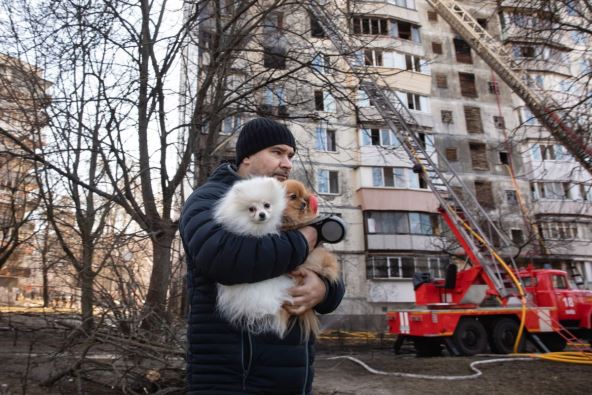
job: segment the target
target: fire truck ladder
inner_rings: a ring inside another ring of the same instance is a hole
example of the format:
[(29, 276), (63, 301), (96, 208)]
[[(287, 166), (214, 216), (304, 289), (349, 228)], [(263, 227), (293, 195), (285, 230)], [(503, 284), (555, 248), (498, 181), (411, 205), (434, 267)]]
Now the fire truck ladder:
[(583, 277), (575, 261), (571, 261), (569, 265), (569, 271), (573, 280), (575, 284), (578, 289), (584, 289), (585, 282)]
[(426, 0), (437, 12), (473, 49), (524, 102), (555, 139), (566, 147), (588, 172), (592, 173), (592, 147), (583, 137), (583, 131), (579, 133), (573, 130), (578, 128), (578, 123), (572, 115), (565, 112), (560, 112), (562, 107), (553, 98), (548, 95), (533, 91), (528, 87), (529, 76), (526, 70), (515, 62), (510, 51), (497, 40), (489, 35), (472, 16), (453, 0)]
[[(555, 139), (566, 147), (588, 172), (592, 173), (592, 146), (585, 141), (582, 134), (574, 131), (578, 126), (577, 122), (571, 114), (561, 111), (561, 106), (550, 96), (540, 92), (535, 92), (530, 89), (528, 84), (531, 79), (527, 71), (514, 61), (511, 53), (497, 40), (490, 36), (478, 22), (454, 0), (426, 0), (436, 11), (471, 47), (524, 102)], [(592, 352), (591, 348), (575, 336), (555, 319), (549, 318), (549, 323), (560, 328), (558, 334), (568, 342), (574, 344), (583, 351)], [(531, 336), (535, 342), (541, 343), (537, 336)], [(546, 351), (546, 347), (542, 344), (542, 349)], [(573, 278), (578, 281), (577, 275)]]
[[(508, 280), (506, 272), (496, 260), (491, 236), (484, 231), (484, 227), (499, 240), (502, 248), (510, 248), (512, 244), (477, 201), (475, 196), (458, 175), (443, 155), (439, 154), (437, 149), (429, 155), (419, 135), (426, 132), (406, 106), (377, 73), (368, 70), (359, 62), (354, 48), (340, 31), (339, 27), (323, 6), (313, 0), (305, 3), (309, 12), (316, 17), (319, 23), (324, 27), (326, 35), (351, 67), (352, 72), (360, 81), (360, 87), (368, 96), (387, 125), (396, 135), (404, 149), (414, 164), (414, 169), (430, 187), (441, 206), (441, 210), (447, 211), (445, 217), (451, 220), (450, 226), (455, 235), (461, 235), (458, 239), (473, 265), (482, 267), (485, 271), (491, 286), (504, 298), (517, 295), (518, 291), (512, 282)], [(454, 186), (462, 188), (463, 199), (454, 190)], [(516, 270), (516, 263), (510, 257), (512, 269)], [(475, 238), (472, 233), (478, 234)]]

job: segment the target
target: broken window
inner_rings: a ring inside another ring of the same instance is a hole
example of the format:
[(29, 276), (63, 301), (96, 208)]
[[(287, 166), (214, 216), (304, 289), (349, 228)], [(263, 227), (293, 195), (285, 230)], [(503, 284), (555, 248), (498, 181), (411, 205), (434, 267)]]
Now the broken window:
[(264, 47), (263, 57), (264, 63), (264, 67), (268, 68), (281, 69), (286, 69), (286, 54), (287, 52), (285, 48), (277, 47)]
[(491, 182), (487, 181), (474, 181), (475, 193), (477, 200), (481, 205), (483, 207), (487, 209), (491, 209), (495, 207), (493, 194)]
[(408, 108), (416, 110), (421, 111), (421, 105), (420, 96), (412, 93), (407, 93), (407, 98)]
[(503, 116), (493, 116), (493, 122), (495, 127), (499, 129), (501, 129), (505, 128), (505, 121)]
[(455, 51), (456, 59), (459, 63), (472, 64), (471, 49), (467, 42), (460, 38), (454, 38), (453, 40)]
[(517, 195), (515, 190), (507, 190), (505, 191), (506, 197), (506, 202), (510, 205), (514, 205), (518, 204)]
[(457, 148), (453, 147), (448, 147), (447, 149), (446, 147), (445, 153), (446, 159), (449, 161), (457, 161), (458, 159), (458, 152)]
[(421, 43), (421, 39), (418, 25), (415, 25), (408, 22), (392, 19), (390, 21), (390, 35), (393, 37), (412, 41), (416, 43)]
[(488, 81), (488, 91), (490, 94), (499, 95), (499, 85), (497, 81)]
[(469, 143), (470, 154), (471, 156), (472, 168), (476, 170), (485, 170), (489, 169), (487, 158), (487, 152), (486, 145), (482, 143)]
[(443, 48), (441, 43), (437, 42), (432, 42), (432, 52), (435, 54), (442, 54), (443, 52)]
[(311, 36), (314, 37), (318, 38), (322, 38), (326, 37), (325, 31), (317, 19), (313, 14), (309, 14), (310, 22)]
[(315, 106), (315, 110), (319, 111), (323, 111), (324, 110), (323, 91), (321, 90), (316, 90), (315, 92), (314, 90)]
[(369, 129), (360, 129), (360, 133), (361, 139), (360, 144), (363, 146), (371, 145), (389, 147), (398, 147), (400, 144), (395, 134), (392, 130), (388, 129), (371, 128)]
[(446, 89), (448, 88), (447, 79), (447, 75), (442, 73), (437, 73), (435, 74), (436, 86), (437, 88)]
[(521, 46), (520, 49), (520, 53), (521, 57), (526, 58), (534, 58), (536, 53), (535, 48), (536, 47), (530, 46)]
[(453, 122), (453, 115), (452, 111), (448, 110), (441, 110), (441, 118), (442, 122), (448, 124), (452, 124)]
[(475, 81), (475, 75), (471, 73), (463, 73), (459, 73), (460, 88), (462, 96), (474, 98), (478, 97)]
[(319, 111), (330, 112), (336, 112), (336, 107), (335, 100), (331, 93), (326, 91), (318, 90), (314, 90), (315, 104), (315, 110)]
[(438, 15), (436, 11), (428, 11), (427, 13), (428, 19), (429, 21), (434, 22), (438, 21)]
[(466, 124), (468, 134), (469, 133), (482, 133), (483, 131), (480, 111), (480, 107), (465, 106), (464, 109)]
[(523, 244), (524, 242), (524, 238), (523, 233), (521, 229), (511, 229), (511, 237), (514, 244), (519, 245)]

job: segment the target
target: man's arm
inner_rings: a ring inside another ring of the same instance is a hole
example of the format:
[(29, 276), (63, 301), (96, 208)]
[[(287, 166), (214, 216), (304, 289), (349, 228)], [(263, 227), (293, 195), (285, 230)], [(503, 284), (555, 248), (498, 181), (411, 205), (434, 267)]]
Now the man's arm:
[(309, 248), (308, 244), (317, 240), (310, 235), (306, 236), (305, 232), (295, 231), (283, 232), (278, 235), (272, 235), (260, 238), (236, 235), (226, 230), (220, 225), (214, 222), (212, 207), (223, 191), (217, 193), (201, 194), (190, 198), (183, 212), (180, 223), (180, 232), (189, 260), (193, 268), (214, 281), (227, 285), (242, 283), (251, 283), (275, 277), (293, 270), (305, 260)]

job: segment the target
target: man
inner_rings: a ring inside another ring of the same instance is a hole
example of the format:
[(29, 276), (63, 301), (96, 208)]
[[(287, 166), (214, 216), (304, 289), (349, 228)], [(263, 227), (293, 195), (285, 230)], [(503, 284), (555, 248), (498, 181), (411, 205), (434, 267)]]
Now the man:
[(218, 167), (206, 183), (194, 191), (185, 204), (180, 222), (180, 232), (187, 257), (189, 312), (188, 327), (187, 383), (189, 393), (218, 394), (310, 394), (312, 390), (314, 351), (313, 341), (302, 342), (299, 324), (294, 325), (282, 340), (274, 334), (253, 334), (241, 328), (236, 328), (220, 317), (216, 310), (217, 283), (229, 285), (256, 282), (289, 273), (300, 278), (299, 285), (289, 290), (295, 303), (287, 308), (292, 315), (299, 315), (312, 308), (322, 314), (331, 312), (339, 305), (344, 293), (343, 282), (330, 283), (312, 272), (298, 267), (316, 244), (317, 233), (313, 226), (259, 238), (234, 235), (213, 222), (213, 206), (237, 180), (251, 176), (270, 176), (282, 181), (288, 179), (292, 166), (291, 160), (296, 150), (295, 139), (288, 128), (272, 120), (259, 118), (244, 124), (236, 144), (236, 161), (238, 169), (228, 163)]

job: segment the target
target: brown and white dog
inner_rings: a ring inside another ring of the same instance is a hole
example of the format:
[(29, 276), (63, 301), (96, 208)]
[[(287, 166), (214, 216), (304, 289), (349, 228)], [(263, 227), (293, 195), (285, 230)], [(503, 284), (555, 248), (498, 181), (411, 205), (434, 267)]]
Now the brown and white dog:
[[(217, 204), (214, 213), (214, 220), (232, 233), (260, 237), (270, 234), (277, 234), (281, 230), (296, 229), (305, 225), (317, 216), (317, 199), (299, 182), (291, 179), (283, 184), (271, 177), (255, 177), (237, 182)], [(291, 325), (290, 314), (282, 307), (293, 302), (287, 290), (296, 285), (296, 280), (287, 274), (256, 283), (229, 285), (218, 284), (217, 308), (220, 314), (235, 326), (247, 329), (253, 333), (273, 332), (282, 338)], [(316, 247), (301, 266), (317, 273), (332, 282), (338, 281), (340, 268), (335, 255), (322, 247)], [(311, 334), (316, 337), (320, 332), (319, 321), (313, 310), (309, 310), (297, 318), (302, 329), (303, 339), (307, 340)]]
[[(282, 228), (286, 230), (299, 228), (312, 221), (318, 214), (318, 202), (316, 196), (307, 189), (304, 184), (296, 180), (285, 180), (284, 185), (286, 191), (287, 203), (284, 213)], [(317, 246), (311, 252), (301, 267), (311, 270), (327, 279), (331, 282), (336, 282), (339, 278), (340, 266), (335, 255), (321, 246)], [(312, 334), (317, 338), (321, 331), (320, 323), (318, 318), (313, 310), (308, 310), (298, 318), (305, 338), (306, 339)]]

